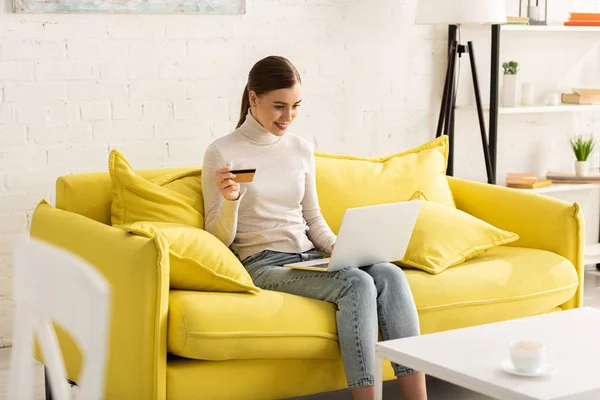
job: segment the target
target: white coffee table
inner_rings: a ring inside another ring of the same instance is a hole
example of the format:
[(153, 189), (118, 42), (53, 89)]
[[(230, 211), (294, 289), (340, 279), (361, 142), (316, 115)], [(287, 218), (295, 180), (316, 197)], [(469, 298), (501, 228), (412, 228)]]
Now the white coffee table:
[[(382, 360), (386, 359), (409, 367), (446, 381), (498, 399), (523, 400), (542, 400), (559, 399), (600, 400), (600, 310), (591, 308), (581, 308), (572, 310), (455, 330), (377, 343), (376, 349), (377, 358), (376, 367), (375, 400), (382, 400)], [(552, 376), (531, 378), (512, 375), (500, 369), (500, 363), (509, 358), (508, 346), (512, 340), (534, 340), (544, 342), (548, 347), (549, 361), (558, 368)]]

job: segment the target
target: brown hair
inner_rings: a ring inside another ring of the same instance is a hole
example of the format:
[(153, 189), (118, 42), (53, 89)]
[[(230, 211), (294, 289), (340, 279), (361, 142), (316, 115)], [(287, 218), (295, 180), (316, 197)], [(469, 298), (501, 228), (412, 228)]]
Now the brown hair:
[(291, 88), (297, 83), (301, 84), (301, 79), (297, 70), (291, 62), (284, 57), (276, 56), (269, 56), (257, 62), (250, 71), (247, 84), (244, 89), (241, 106), (240, 118), (236, 127), (239, 128), (245, 121), (250, 106), (249, 95), (250, 91), (254, 91), (258, 97), (274, 90)]

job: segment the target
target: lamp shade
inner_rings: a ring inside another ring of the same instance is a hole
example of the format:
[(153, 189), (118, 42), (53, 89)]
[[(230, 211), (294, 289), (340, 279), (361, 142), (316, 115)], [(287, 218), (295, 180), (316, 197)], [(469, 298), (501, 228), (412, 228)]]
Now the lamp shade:
[(506, 9), (504, 0), (419, 0), (415, 21), (415, 24), (422, 25), (435, 25), (439, 24), (446, 25), (473, 24), (505, 24), (507, 21)]

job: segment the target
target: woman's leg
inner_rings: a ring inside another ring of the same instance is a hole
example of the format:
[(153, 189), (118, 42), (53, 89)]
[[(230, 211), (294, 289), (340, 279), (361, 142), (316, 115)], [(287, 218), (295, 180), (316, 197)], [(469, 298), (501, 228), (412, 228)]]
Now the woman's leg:
[[(378, 321), (384, 340), (388, 340), (420, 335), (420, 330), (418, 314), (412, 293), (406, 276), (403, 270), (391, 263), (381, 263), (362, 269), (373, 278), (377, 292), (377, 299)], [(404, 399), (426, 399), (425, 375), (409, 368), (393, 363), (394, 372), (398, 379)]]
[[(336, 318), (339, 342), (346, 375), (349, 387), (355, 390), (355, 398), (373, 398), (373, 389), (368, 387), (374, 385), (374, 365), (375, 359), (374, 350), (378, 332), (377, 323), (376, 289), (372, 278), (361, 269), (346, 269), (336, 272), (316, 272), (284, 268), (279, 266), (286, 263), (299, 261), (302, 256), (271, 252), (271, 254), (264, 255), (260, 261), (249, 260), (247, 267), (256, 285), (264, 289), (288, 293), (330, 302), (337, 305)], [(370, 397), (356, 397), (364, 394), (370, 391)]]

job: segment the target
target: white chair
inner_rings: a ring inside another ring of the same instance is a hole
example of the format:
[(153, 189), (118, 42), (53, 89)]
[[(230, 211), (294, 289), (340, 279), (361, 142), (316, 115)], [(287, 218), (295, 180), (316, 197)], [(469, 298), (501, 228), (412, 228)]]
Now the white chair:
[(54, 400), (72, 399), (63, 359), (52, 322), (56, 322), (69, 333), (81, 350), (83, 363), (78, 383), (77, 399), (98, 400), (103, 397), (107, 337), (109, 318), (110, 288), (103, 276), (82, 259), (61, 249), (34, 239), (25, 238), (17, 242), (13, 254), (13, 294), (15, 313), (9, 400), (32, 400), (34, 356), (33, 337), (37, 334)]

